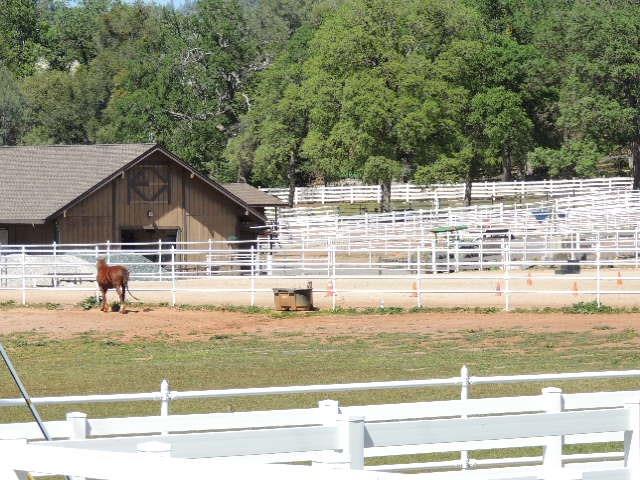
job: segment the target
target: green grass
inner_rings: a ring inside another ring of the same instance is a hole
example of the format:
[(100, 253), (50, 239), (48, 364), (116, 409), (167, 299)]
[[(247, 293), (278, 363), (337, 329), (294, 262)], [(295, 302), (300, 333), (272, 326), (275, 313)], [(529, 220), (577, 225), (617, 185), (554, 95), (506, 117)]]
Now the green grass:
[[(271, 337), (219, 334), (204, 341), (176, 341), (170, 337), (124, 342), (117, 335), (103, 336), (91, 331), (70, 340), (51, 340), (35, 332), (10, 335), (2, 338), (32, 396), (157, 391), (162, 378), (169, 379), (172, 389), (181, 390), (447, 377), (458, 376), (461, 365), (468, 364), (473, 375), (532, 373), (640, 368), (638, 331), (630, 329), (621, 331), (599, 324), (588, 332), (530, 333), (525, 327), (512, 329), (467, 329), (458, 331), (426, 334), (387, 333), (329, 336), (321, 333), (281, 332)], [(333, 398), (346, 405), (404, 402), (459, 398), (458, 388), (425, 389), (231, 398), (216, 400), (176, 401), (171, 407), (172, 413), (221, 412), (315, 406), (320, 399)], [(66, 411), (81, 410), (91, 417), (155, 415), (160, 411), (158, 402), (133, 402), (118, 404), (43, 406), (39, 408), (45, 420), (62, 419)], [(640, 381), (631, 379), (558, 382), (553, 383), (568, 392), (640, 388)], [(471, 387), (471, 397), (538, 394), (545, 383)], [(452, 459), (458, 455), (454, 453), (369, 459), (367, 464)], [(475, 458), (500, 455), (540, 455), (540, 448), (473, 452)], [(0, 422), (25, 421), (29, 418), (24, 408), (0, 408)], [(5, 381), (0, 382), (0, 397), (16, 397), (18, 393), (5, 374)], [(567, 449), (572, 452), (594, 451), (592, 445)], [(599, 448), (619, 450), (621, 446), (610, 444)]]
[[(247, 335), (213, 335), (206, 341), (175, 341), (170, 337), (149, 341), (124, 342), (116, 336), (106, 337), (89, 332), (71, 340), (51, 340), (32, 332), (2, 338), (31, 394), (35, 396), (50, 395), (156, 391), (162, 378), (168, 378), (173, 389), (180, 390), (446, 377), (458, 375), (461, 364), (467, 364), (475, 375), (640, 368), (639, 334), (634, 330), (613, 330), (596, 327), (589, 332), (531, 333), (523, 329), (492, 330), (486, 329), (471, 329), (439, 334), (382, 333), (365, 336), (346, 335), (328, 336), (298, 332), (281, 332), (269, 338)], [(458, 389), (397, 390), (316, 395), (282, 396), (175, 402), (173, 412), (197, 412), (282, 408), (311, 406), (327, 396), (352, 404), (359, 404), (456, 398)], [(46, 418), (62, 418), (65, 411), (81, 408), (93, 416), (152, 414), (158, 412), (158, 404), (140, 403), (42, 407)], [(539, 392), (542, 384), (485, 386), (473, 388), (473, 396), (532, 394)], [(637, 380), (595, 381), (568, 382), (558, 385), (572, 391), (639, 387)], [(0, 418), (3, 422), (28, 418), (21, 409), (1, 408)], [(8, 380), (0, 383), (0, 397), (14, 397), (17, 393)]]
[[(126, 304), (132, 308), (169, 308), (176, 311), (211, 311), (269, 315), (275, 318), (298, 316), (343, 315), (358, 315), (363, 314), (386, 315), (397, 315), (411, 313), (473, 313), (477, 314), (532, 313), (543, 314), (547, 313), (588, 314), (613, 314), (640, 313), (640, 307), (615, 307), (602, 304), (599, 306), (594, 302), (581, 302), (565, 307), (517, 308), (506, 313), (502, 307), (412, 307), (408, 308), (392, 306), (388, 307), (364, 307), (360, 308), (338, 306), (334, 309), (317, 310), (308, 312), (276, 311), (270, 307), (223, 304), (179, 304), (174, 307), (165, 302), (159, 303), (129, 302)], [(57, 303), (38, 303), (28, 304), (23, 306), (12, 300), (0, 302), (0, 311), (23, 308), (56, 310), (66, 308), (62, 305)], [(74, 306), (87, 310), (100, 307), (102, 303), (93, 296), (89, 296)], [(115, 300), (111, 305), (120, 305)]]

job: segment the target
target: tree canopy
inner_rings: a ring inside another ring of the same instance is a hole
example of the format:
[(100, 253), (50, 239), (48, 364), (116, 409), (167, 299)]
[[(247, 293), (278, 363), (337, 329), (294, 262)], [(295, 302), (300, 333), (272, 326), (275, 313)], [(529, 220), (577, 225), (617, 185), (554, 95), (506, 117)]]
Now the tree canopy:
[(630, 0), (467, 0), (460, 2), (432, 0), (194, 0), (177, 9), (150, 3), (115, 0), (5, 0), (0, 21), (0, 144), (81, 143), (154, 141), (162, 143), (202, 171), (226, 180), (245, 180), (259, 185), (290, 186), (355, 179), (389, 188), (391, 180), (410, 180), (422, 183), (466, 181), (470, 201), (472, 180), (606, 175), (628, 173), (617, 159), (629, 157), (637, 189), (640, 180), (640, 5)]

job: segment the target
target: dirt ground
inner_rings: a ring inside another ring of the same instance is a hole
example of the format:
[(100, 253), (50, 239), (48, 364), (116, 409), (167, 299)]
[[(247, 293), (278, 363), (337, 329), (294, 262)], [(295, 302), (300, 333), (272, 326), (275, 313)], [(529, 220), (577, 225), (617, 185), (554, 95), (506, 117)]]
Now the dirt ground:
[(89, 334), (93, 336), (113, 337), (124, 341), (159, 338), (174, 341), (207, 339), (214, 335), (233, 335), (252, 334), (262, 336), (275, 336), (285, 334), (293, 339), (297, 334), (306, 336), (361, 335), (374, 335), (378, 333), (443, 333), (475, 330), (520, 329), (530, 332), (577, 332), (598, 329), (615, 330), (636, 329), (640, 322), (640, 314), (605, 314), (587, 315), (552, 313), (491, 313), (487, 314), (467, 313), (408, 313), (389, 315), (368, 314), (312, 315), (298, 314), (282, 317), (275, 317), (268, 314), (254, 314), (220, 311), (178, 311), (170, 308), (134, 309), (124, 315), (114, 312), (106, 314), (96, 310), (86, 311), (78, 309), (51, 310), (31, 308), (17, 308), (0, 311), (0, 335), (10, 335), (22, 332), (60, 339)]

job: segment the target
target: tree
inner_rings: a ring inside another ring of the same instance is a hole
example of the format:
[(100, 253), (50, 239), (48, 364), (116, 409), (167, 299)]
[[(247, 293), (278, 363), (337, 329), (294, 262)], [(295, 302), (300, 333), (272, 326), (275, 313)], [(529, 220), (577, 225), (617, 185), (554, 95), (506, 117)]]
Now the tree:
[(308, 132), (308, 110), (305, 96), (301, 86), (304, 78), (301, 64), (308, 56), (308, 43), (312, 33), (311, 29), (302, 27), (294, 34), (288, 43), (288, 47), (269, 69), (258, 74), (256, 87), (246, 93), (251, 100), (251, 108), (242, 119), (240, 133), (230, 141), (225, 152), (226, 161), (233, 165), (232, 170), (238, 171), (238, 177), (251, 178), (253, 183), (272, 185), (286, 185), (289, 189), (289, 204), (292, 205), (295, 188), (312, 173), (303, 166), (304, 155), (302, 149), (302, 144)]
[(633, 189), (640, 189), (640, 82), (640, 37), (636, 34), (640, 29), (640, 5), (633, 2), (603, 2), (577, 3), (563, 21), (565, 25), (566, 66), (569, 74), (563, 87), (566, 95), (572, 101), (564, 103), (562, 115), (568, 129), (567, 136), (574, 139), (589, 138), (610, 147), (613, 142), (625, 146), (630, 150), (633, 164)]
[(398, 162), (382, 156), (370, 156), (363, 166), (362, 175), (363, 180), (368, 183), (379, 184), (381, 188), (381, 210), (386, 212), (391, 210), (391, 184), (394, 179), (401, 176), (403, 170), (402, 165)]
[(502, 87), (493, 87), (475, 96), (472, 101), (472, 112), (469, 120), (482, 130), (485, 157), (489, 159), (497, 159), (502, 166), (502, 181), (511, 181), (514, 162), (518, 162), (521, 171), (524, 170), (526, 154), (532, 142), (532, 134), (533, 124), (524, 109), (519, 95)]
[(32, 73), (36, 62), (39, 50), (39, 39), (40, 35), (38, 14), (35, 0), (3, 0), (0, 18), (0, 62), (18, 77), (26, 76)]
[(199, 0), (186, 15), (166, 8), (158, 16), (150, 15), (142, 23), (145, 27), (131, 45), (137, 47), (137, 53), (128, 59), (116, 78), (116, 88), (107, 108), (107, 125), (100, 136), (106, 141), (138, 141), (142, 139), (160, 141), (198, 168), (217, 174), (224, 171), (222, 151), (244, 111), (248, 108), (248, 99), (239, 94), (256, 67), (252, 62), (255, 57), (255, 47), (249, 36), (243, 12), (236, 0)]
[(16, 145), (20, 139), (22, 131), (24, 127), (26, 103), (22, 92), (15, 78), (8, 69), (0, 65), (0, 145)]
[(567, 142), (559, 149), (554, 149), (539, 147), (528, 153), (528, 160), (531, 167), (545, 170), (545, 174), (554, 178), (592, 177), (598, 174), (598, 162), (603, 159), (604, 155), (595, 143), (589, 140), (575, 140)]
[(25, 81), (24, 91), (29, 105), (29, 116), (30, 128), (23, 141), (34, 144), (46, 143), (85, 144), (95, 142), (101, 119), (101, 111), (108, 97), (108, 89), (104, 78), (86, 67), (82, 66), (72, 71), (58, 71), (54, 70), (40, 72)]
[(442, 153), (449, 150), (456, 126), (451, 120), (452, 91), (458, 92), (434, 75), (434, 62), (456, 37), (466, 38), (478, 35), (481, 29), (473, 12), (453, 3), (436, 0), (412, 0), (405, 2), (387, 2), (383, 0), (354, 0), (345, 4), (323, 22), (311, 43), (311, 55), (305, 66), (306, 79), (304, 85), (309, 109), (309, 132), (303, 144), (303, 151), (314, 171), (319, 172), (325, 180), (362, 176), (364, 167), (371, 157), (381, 157), (400, 163), (410, 175), (419, 165), (432, 162)]

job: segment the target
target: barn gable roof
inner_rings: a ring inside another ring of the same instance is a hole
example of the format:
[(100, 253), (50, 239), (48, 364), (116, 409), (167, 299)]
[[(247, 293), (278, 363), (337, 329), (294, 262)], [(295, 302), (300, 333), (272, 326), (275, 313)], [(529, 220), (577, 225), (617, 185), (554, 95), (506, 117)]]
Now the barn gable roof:
[(223, 186), (229, 191), (244, 201), (249, 205), (254, 207), (277, 206), (282, 206), (286, 205), (283, 201), (273, 195), (269, 194), (246, 183), (224, 183)]
[(49, 219), (55, 217), (93, 193), (125, 171), (143, 160), (158, 150), (260, 220), (264, 222), (264, 217), (235, 195), (224, 188), (220, 183), (201, 174), (167, 150), (156, 144), (140, 143), (133, 144), (71, 145), (8, 147), (0, 147), (0, 223), (44, 223)]

